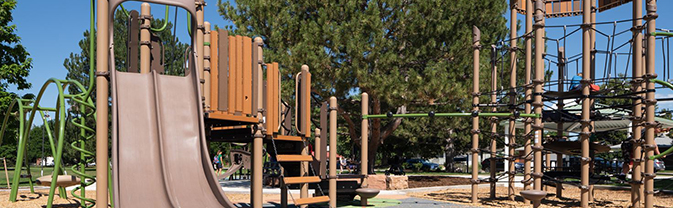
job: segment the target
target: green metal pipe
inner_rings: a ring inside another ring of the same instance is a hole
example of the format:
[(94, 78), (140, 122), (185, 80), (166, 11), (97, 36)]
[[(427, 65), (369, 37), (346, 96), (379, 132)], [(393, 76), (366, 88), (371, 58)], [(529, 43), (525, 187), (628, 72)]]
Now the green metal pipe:
[(653, 32), (649, 34), (652, 36), (660, 36), (673, 37), (673, 33), (669, 32)]
[[(661, 153), (657, 155), (650, 156), (649, 159), (652, 160), (660, 158), (671, 153), (673, 153), (673, 148), (668, 148), (668, 149)], [(651, 79), (650, 81), (667, 87), (671, 89), (673, 89), (673, 85), (671, 83), (661, 80), (655, 79)], [(666, 33), (668, 34), (672, 36), (673, 36), (673, 33)], [(657, 33), (656, 31), (655, 33)]]
[[(435, 113), (433, 116), (429, 113), (414, 113), (410, 114), (394, 114), (388, 115), (384, 114), (380, 114), (364, 115), (362, 119), (381, 118), (402, 118), (423, 117), (470, 117), (474, 115), (471, 113)], [(478, 113), (478, 117), (493, 117), (491, 116), (500, 117), (505, 117), (516, 116), (512, 113)], [(519, 114), (518, 117), (527, 117), (536, 118), (541, 116), (538, 114)]]

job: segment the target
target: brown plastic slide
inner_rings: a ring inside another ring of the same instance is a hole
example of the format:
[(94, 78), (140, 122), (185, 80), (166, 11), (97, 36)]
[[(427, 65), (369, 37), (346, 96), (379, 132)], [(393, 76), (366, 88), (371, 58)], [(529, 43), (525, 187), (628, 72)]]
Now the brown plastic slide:
[(112, 158), (114, 202), (117, 207), (235, 207), (224, 194), (217, 180), (208, 155), (204, 132), (200, 94), (195, 70), (191, 68), (185, 77), (162, 75), (155, 72), (144, 74), (112, 71), (113, 121), (113, 143)]

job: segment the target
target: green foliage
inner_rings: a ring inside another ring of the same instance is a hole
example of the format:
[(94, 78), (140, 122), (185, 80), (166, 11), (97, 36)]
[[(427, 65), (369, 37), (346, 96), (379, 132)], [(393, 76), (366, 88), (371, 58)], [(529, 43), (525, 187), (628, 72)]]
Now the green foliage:
[(25, 79), (29, 74), (32, 64), (32, 60), (29, 56), (29, 54), (21, 43), (21, 38), (16, 35), (16, 25), (10, 24), (13, 20), (12, 11), (16, 6), (16, 0), (0, 0), (0, 93), (0, 119), (4, 119), (6, 116), (10, 116), (8, 126), (4, 138), (0, 138), (3, 142), (0, 148), (0, 157), (6, 157), (9, 159), (16, 157), (16, 139), (18, 128), (17, 116), (11, 115), (6, 115), (7, 109), (14, 99), (19, 97), (18, 95), (9, 91), (10, 85), (14, 85), (19, 90), (31, 88), (31, 84)]
[[(469, 104), (472, 69), (472, 26), (478, 26), (482, 32), (482, 44), (487, 46), (503, 39), (507, 32), (503, 15), (507, 7), (507, 2), (498, 0), (473, 1), (469, 0), (417, 1), (385, 0), (310, 1), (302, 0), (268, 1), (238, 0), (235, 5), (228, 2), (218, 1), (219, 12), (225, 19), (234, 21), (236, 34), (263, 37), (265, 44), (265, 62), (276, 61), (281, 64), (284, 83), (283, 96), (289, 98), (294, 84), (290, 80), (303, 63), (311, 68), (314, 92), (324, 100), (330, 96), (336, 96), (339, 101), (339, 112), (348, 127), (347, 131), (352, 147), (359, 142), (359, 94), (366, 91), (370, 96), (371, 114), (397, 112), (405, 107), (415, 111), (424, 109), (427, 104), (438, 103), (437, 108), (445, 112), (465, 112), (472, 108)], [(448, 137), (449, 128), (462, 129), (467, 125), (465, 120), (436, 121), (428, 127), (439, 131), (420, 131), (422, 124), (416, 127), (410, 127), (411, 132), (396, 132), (399, 125), (413, 123), (398, 119), (388, 120), (375, 120), (371, 120), (370, 160), (375, 160), (378, 148), (388, 137), (399, 133), (398, 137), (407, 139), (418, 138), (451, 138), (446, 141), (462, 140), (462, 137)], [(488, 72), (490, 52), (484, 49), (480, 64), (483, 72)], [(491, 73), (482, 73), (482, 81), (489, 77)], [(444, 149), (443, 141), (434, 145)], [(458, 124), (453, 127), (446, 124)]]

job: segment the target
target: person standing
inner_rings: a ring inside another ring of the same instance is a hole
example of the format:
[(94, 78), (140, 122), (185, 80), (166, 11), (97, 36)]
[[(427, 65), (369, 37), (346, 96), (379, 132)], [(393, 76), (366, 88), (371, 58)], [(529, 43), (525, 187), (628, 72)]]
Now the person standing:
[(222, 164), (222, 151), (220, 150), (219, 149), (213, 159), (213, 163), (215, 167), (216, 171), (216, 175), (219, 176), (222, 172), (223, 165)]

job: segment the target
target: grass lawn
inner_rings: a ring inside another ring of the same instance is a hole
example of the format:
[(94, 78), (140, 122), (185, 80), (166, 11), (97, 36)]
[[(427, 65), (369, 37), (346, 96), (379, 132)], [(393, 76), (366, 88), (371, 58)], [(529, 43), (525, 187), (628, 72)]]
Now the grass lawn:
[[(31, 166), (31, 173), (33, 180), (35, 180), (39, 177), (41, 177), (41, 170), (40, 166), (36, 167)], [(0, 170), (0, 187), (8, 187), (5, 172), (4, 170)], [(96, 168), (95, 167), (87, 167), (85, 172), (90, 175), (95, 175)], [(29, 186), (29, 179), (27, 178), (21, 178), (20, 181), (20, 186)], [(44, 175), (48, 175), (52, 174), (54, 168), (52, 167), (44, 167)], [(6, 171), (9, 176), (9, 180), (11, 184), (12, 183), (12, 179), (13, 177), (14, 171), (10, 169), (10, 170)], [(72, 175), (73, 174), (71, 170), (70, 169), (71, 166), (69, 166), (65, 169), (68, 174)], [(23, 174), (25, 174), (25, 170), (24, 169)]]

